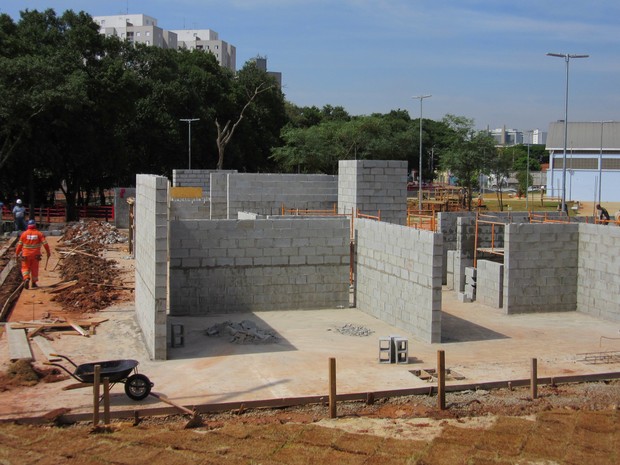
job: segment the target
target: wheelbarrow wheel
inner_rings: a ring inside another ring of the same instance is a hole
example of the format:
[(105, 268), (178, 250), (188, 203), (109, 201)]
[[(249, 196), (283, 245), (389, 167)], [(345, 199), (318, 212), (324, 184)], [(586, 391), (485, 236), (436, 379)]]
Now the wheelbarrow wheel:
[(129, 376), (125, 382), (125, 392), (127, 396), (133, 400), (137, 401), (142, 400), (148, 396), (151, 390), (152, 384), (146, 375), (139, 374), (135, 374), (130, 376)]

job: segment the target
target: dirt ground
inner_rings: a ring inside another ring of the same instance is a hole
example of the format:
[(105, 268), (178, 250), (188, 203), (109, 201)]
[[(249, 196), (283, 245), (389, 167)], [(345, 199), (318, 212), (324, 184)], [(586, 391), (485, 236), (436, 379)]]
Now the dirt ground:
[(0, 424), (0, 463), (7, 464), (169, 464), (376, 464), (617, 464), (620, 460), (620, 382), (609, 383), (579, 384), (541, 389), (538, 400), (531, 401), (527, 389), (481, 391), (447, 394), (447, 410), (440, 411), (435, 408), (436, 398), (424, 396), (389, 399), (369, 406), (363, 403), (341, 403), (338, 407), (338, 419), (328, 419), (328, 406), (320, 405), (274, 410), (237, 411), (202, 417), (202, 424), (195, 428), (186, 428), (188, 417), (147, 418), (137, 422), (114, 422), (108, 427), (93, 428), (92, 423), (66, 426), (32, 426), (13, 424)]
[[(35, 426), (15, 423), (0, 423), (0, 464), (196, 464), (391, 464), (620, 464), (620, 381), (540, 387), (538, 400), (531, 400), (529, 389), (476, 390), (447, 394), (447, 410), (437, 410), (435, 396), (417, 396), (383, 399), (370, 405), (360, 402), (338, 403), (338, 419), (329, 419), (328, 405), (313, 405), (295, 408), (248, 410), (203, 416), (199, 427), (187, 429), (188, 416), (138, 418), (135, 422), (116, 421), (107, 427), (93, 428), (92, 423)], [(56, 282), (74, 283), (56, 293), (54, 319), (76, 312), (91, 314), (119, 299), (131, 299), (131, 283), (114, 264), (101, 257), (103, 249), (120, 246), (114, 231), (100, 225), (83, 224), (66, 232), (54, 249), (54, 258), (65, 257), (58, 264)], [(29, 365), (12, 364), (8, 372), (0, 375), (0, 403), (3, 390), (19, 390), (40, 382), (54, 382), (59, 376), (47, 370), (33, 371)]]

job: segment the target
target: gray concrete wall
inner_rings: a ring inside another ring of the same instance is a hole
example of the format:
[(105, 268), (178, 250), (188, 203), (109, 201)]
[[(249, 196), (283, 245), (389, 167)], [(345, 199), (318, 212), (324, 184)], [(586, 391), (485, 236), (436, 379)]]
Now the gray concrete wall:
[(176, 170), (173, 170), (172, 177), (172, 187), (201, 187), (204, 194), (208, 193), (210, 190), (211, 174), (214, 173), (225, 174), (238, 172), (235, 170), (195, 170), (180, 169)]
[(169, 184), (167, 178), (150, 175), (137, 175), (136, 180), (135, 224), (136, 230), (135, 253), (135, 296), (136, 318), (142, 331), (147, 349), (152, 359), (167, 359), (167, 297), (168, 275), (167, 263), (168, 251), (168, 190)]
[(362, 214), (376, 216), (380, 213), (381, 221), (402, 225), (406, 225), (407, 211), (407, 161), (368, 160), (339, 160), (338, 189), (338, 211), (343, 214), (350, 214), (352, 210), (359, 209)]
[(170, 220), (195, 219), (195, 220), (209, 218), (210, 214), (210, 203), (207, 198), (199, 199), (171, 199), (170, 204)]
[(284, 219), (177, 221), (172, 221), (170, 228), (170, 313), (176, 315), (207, 315), (211, 314), (269, 310), (334, 308), (338, 306), (348, 306), (349, 276), (349, 221), (344, 218), (321, 219), (297, 217), (288, 217)]
[(606, 225), (579, 224), (579, 265), (577, 285), (577, 307), (578, 311), (589, 314), (601, 319), (620, 323), (620, 261), (618, 253), (620, 249), (620, 227)]
[(238, 211), (251, 211), (266, 215), (279, 215), (283, 204), (287, 208), (293, 208), (319, 210), (331, 210), (338, 200), (337, 189), (338, 184), (337, 176), (314, 174), (230, 174), (228, 178), (228, 218), (235, 218)]
[(476, 287), (476, 302), (495, 308), (502, 308), (503, 304), (503, 290), (504, 268), (503, 264), (486, 260), (477, 260)]
[(355, 221), (356, 249), (356, 298), (357, 308), (377, 318), (412, 334), (422, 342), (441, 342), (442, 250), (443, 246), (441, 234), (371, 220), (359, 219)]
[(503, 307), (506, 314), (539, 312), (572, 311), (577, 310), (577, 288), (579, 241), (579, 224), (574, 223), (566, 224), (511, 224), (506, 227), (504, 265), (504, 296)]
[(129, 228), (129, 205), (127, 202), (128, 198), (136, 196), (136, 188), (114, 188), (114, 226), (119, 229), (125, 229)]

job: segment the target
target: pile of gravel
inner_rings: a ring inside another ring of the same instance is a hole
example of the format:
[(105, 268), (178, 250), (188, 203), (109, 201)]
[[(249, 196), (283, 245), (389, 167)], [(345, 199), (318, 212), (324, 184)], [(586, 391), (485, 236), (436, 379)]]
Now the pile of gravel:
[(344, 325), (336, 328), (338, 332), (344, 335), (360, 337), (366, 337), (372, 335), (374, 331), (361, 325), (357, 325), (348, 323)]
[(212, 337), (230, 336), (229, 342), (237, 344), (264, 344), (277, 343), (279, 339), (275, 332), (261, 329), (252, 321), (248, 320), (244, 320), (238, 323), (227, 321), (211, 326), (204, 331), (205, 335)]

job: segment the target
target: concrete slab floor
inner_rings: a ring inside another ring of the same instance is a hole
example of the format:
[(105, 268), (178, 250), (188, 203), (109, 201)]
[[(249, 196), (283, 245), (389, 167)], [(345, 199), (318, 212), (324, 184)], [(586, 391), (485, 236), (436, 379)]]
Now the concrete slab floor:
[[(355, 309), (257, 312), (246, 314), (228, 314), (206, 317), (174, 317), (169, 320), (184, 327), (184, 347), (169, 349), (169, 361), (149, 360), (135, 321), (133, 304), (125, 304), (99, 313), (111, 320), (100, 325), (94, 337), (64, 336), (52, 343), (57, 352), (70, 356), (78, 363), (127, 358), (140, 360), (139, 369), (155, 383), (154, 391), (166, 394), (172, 401), (189, 406), (202, 404), (319, 395), (328, 394), (328, 358), (336, 357), (338, 394), (356, 393), (430, 386), (427, 382), (416, 377), (410, 370), (436, 367), (437, 350), (445, 350), (446, 367), (457, 372), (466, 379), (447, 384), (473, 383), (528, 378), (530, 373), (530, 358), (537, 357), (539, 377), (620, 371), (620, 363), (588, 364), (577, 354), (604, 351), (620, 351), (620, 325), (603, 321), (576, 312), (505, 316), (501, 311), (477, 304), (459, 302), (454, 291), (443, 291), (443, 342), (439, 344), (418, 343), (408, 334)], [(71, 408), (73, 413), (90, 412), (93, 392), (89, 389), (62, 391), (62, 387), (76, 380), (59, 382), (0, 393), (0, 418), (41, 415), (55, 408)], [(232, 321), (253, 320), (260, 329), (274, 331), (280, 340), (274, 344), (232, 344), (227, 337), (210, 337), (204, 334), (205, 329), (228, 320)], [(409, 339), (409, 364), (379, 364), (379, 337), (398, 335)], [(142, 402), (131, 401), (124, 393), (122, 385), (116, 385), (111, 394), (112, 411), (166, 406), (150, 396)], [(363, 326), (373, 331), (369, 337), (341, 335), (336, 329), (350, 323)], [(8, 360), (7, 342), (5, 336), (0, 341), (0, 360)]]

